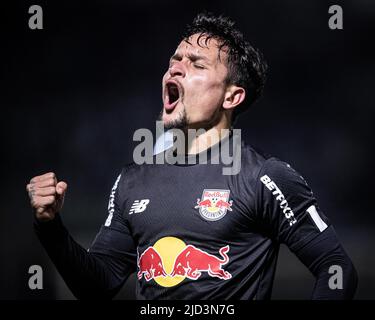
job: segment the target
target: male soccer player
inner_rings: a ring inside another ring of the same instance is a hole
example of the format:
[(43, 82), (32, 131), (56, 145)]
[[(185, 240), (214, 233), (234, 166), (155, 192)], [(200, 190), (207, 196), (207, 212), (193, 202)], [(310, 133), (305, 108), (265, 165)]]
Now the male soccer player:
[[(274, 157), (266, 156), (243, 144), (241, 148), (241, 170), (238, 174), (226, 175), (222, 173), (223, 163), (209, 163), (221, 147), (234, 143), (232, 134), (215, 136), (211, 133), (231, 128), (234, 119), (261, 95), (267, 67), (259, 51), (252, 47), (229, 19), (201, 13), (195, 18), (170, 60), (169, 67), (162, 80), (163, 104), (161, 118), (166, 129), (180, 128), (186, 133), (188, 129), (205, 129), (186, 146), (184, 158), (195, 158), (204, 151), (208, 151), (208, 163), (145, 164), (139, 165), (133, 163), (125, 166), (114, 184), (109, 201), (109, 215), (88, 251), (84, 249), (72, 239), (59, 216), (68, 184), (58, 180), (54, 173), (47, 173), (33, 178), (27, 186), (35, 216), (35, 229), (43, 245), (72, 292), (79, 298), (112, 298), (132, 272), (137, 273), (136, 296), (140, 299), (270, 299), (279, 246), (283, 242), (315, 276), (316, 281), (312, 294), (312, 299), (352, 299), (356, 288), (357, 276), (352, 263), (342, 247), (331, 224), (319, 207), (315, 197), (303, 178), (286, 163)], [(329, 269), (341, 270), (342, 278), (338, 288), (331, 284)]]

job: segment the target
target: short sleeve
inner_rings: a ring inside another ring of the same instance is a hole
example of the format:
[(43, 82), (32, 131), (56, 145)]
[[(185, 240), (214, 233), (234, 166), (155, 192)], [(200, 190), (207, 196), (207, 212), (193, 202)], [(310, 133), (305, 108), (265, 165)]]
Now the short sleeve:
[(115, 258), (120, 259), (136, 268), (136, 247), (134, 243), (128, 223), (123, 216), (123, 210), (126, 199), (126, 187), (124, 182), (125, 176), (125, 171), (123, 170), (116, 180), (111, 191), (108, 204), (108, 216), (106, 220), (89, 249), (89, 253), (98, 253), (111, 256)]
[(264, 164), (258, 175), (256, 186), (257, 198), (257, 219), (271, 237), (281, 243), (285, 243), (293, 252), (302, 247), (326, 229), (329, 225), (329, 220), (320, 209), (314, 196), (312, 191), (303, 177), (288, 164), (275, 158), (270, 158)]

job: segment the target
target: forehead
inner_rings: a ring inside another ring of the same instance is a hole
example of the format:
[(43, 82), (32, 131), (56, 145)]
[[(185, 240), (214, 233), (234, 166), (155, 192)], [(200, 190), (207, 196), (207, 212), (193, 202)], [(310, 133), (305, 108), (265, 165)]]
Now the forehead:
[(215, 63), (225, 63), (227, 54), (225, 48), (220, 49), (220, 43), (217, 39), (213, 38), (209, 38), (203, 34), (194, 34), (188, 38), (181, 41), (177, 48), (175, 52), (176, 54), (185, 55), (203, 55), (210, 60)]

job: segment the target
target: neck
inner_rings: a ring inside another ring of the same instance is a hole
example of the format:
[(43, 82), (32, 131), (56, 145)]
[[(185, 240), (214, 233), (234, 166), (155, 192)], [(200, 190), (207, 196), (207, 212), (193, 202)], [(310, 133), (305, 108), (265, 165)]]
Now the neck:
[[(193, 128), (197, 131), (189, 137), (189, 133), (187, 131), (188, 139), (186, 139), (185, 152), (188, 154), (197, 154), (206, 150), (210, 148), (214, 145), (218, 143), (225, 137), (229, 134), (230, 130), (230, 121), (228, 117), (224, 116), (219, 122), (209, 129), (205, 130), (203, 129), (199, 129)], [(187, 129), (193, 129), (192, 127)]]

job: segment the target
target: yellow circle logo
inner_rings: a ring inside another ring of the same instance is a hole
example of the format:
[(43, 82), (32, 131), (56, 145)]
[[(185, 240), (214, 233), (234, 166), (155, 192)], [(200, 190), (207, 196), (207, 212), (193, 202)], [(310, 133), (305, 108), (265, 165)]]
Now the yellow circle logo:
[(165, 237), (158, 240), (154, 245), (154, 249), (158, 252), (161, 257), (163, 262), (164, 268), (168, 276), (160, 277), (156, 277), (154, 280), (160, 285), (164, 287), (171, 287), (176, 285), (184, 280), (186, 276), (177, 275), (173, 277), (170, 276), (173, 270), (175, 260), (178, 255), (187, 245), (181, 240), (177, 238), (173, 237)]

